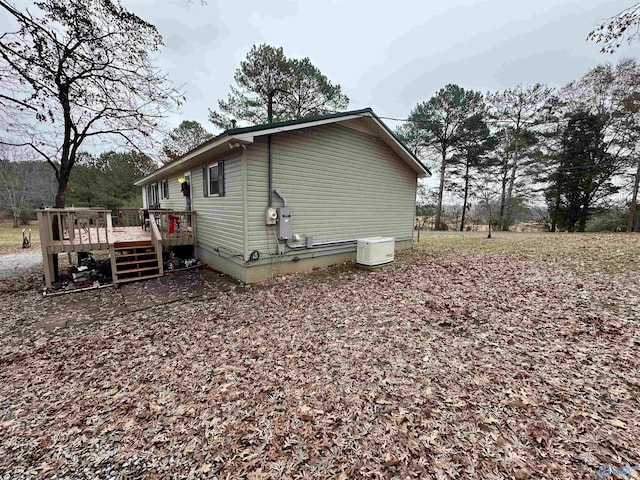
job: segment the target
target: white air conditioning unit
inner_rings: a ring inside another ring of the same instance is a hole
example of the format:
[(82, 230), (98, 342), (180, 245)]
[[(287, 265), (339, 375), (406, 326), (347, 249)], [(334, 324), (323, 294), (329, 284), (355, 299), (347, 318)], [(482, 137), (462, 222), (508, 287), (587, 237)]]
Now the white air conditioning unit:
[(362, 238), (357, 240), (357, 263), (368, 266), (374, 266), (389, 263), (394, 261), (395, 238), (390, 237), (373, 237), (369, 238)]

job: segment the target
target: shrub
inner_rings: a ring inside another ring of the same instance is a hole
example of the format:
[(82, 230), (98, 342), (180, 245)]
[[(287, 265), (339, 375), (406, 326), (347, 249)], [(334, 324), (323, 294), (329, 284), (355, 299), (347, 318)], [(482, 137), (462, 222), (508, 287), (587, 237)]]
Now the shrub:
[(629, 217), (629, 212), (625, 210), (611, 210), (600, 213), (592, 217), (587, 224), (585, 231), (588, 232), (601, 232), (605, 231), (614, 232), (626, 231), (627, 222)]
[(35, 215), (34, 216), (34, 211), (28, 208), (22, 208), (19, 213), (19, 217), (21, 225), (29, 225), (29, 222), (34, 219)]

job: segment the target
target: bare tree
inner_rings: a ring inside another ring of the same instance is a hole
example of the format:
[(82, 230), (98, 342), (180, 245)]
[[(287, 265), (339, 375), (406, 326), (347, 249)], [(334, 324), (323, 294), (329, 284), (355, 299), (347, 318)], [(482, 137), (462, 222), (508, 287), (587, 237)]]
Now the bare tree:
[(488, 234), (487, 238), (492, 238), (492, 227), (495, 222), (498, 209), (500, 204), (499, 199), (500, 196), (493, 183), (486, 176), (480, 183), (476, 190), (477, 205), (480, 211), (485, 217), (488, 227)]
[(12, 212), (14, 227), (18, 227), (24, 215), (30, 215), (33, 208), (44, 202), (50, 202), (54, 194), (54, 186), (55, 182), (51, 170), (45, 162), (39, 159), (33, 159), (37, 156), (33, 151), (25, 147), (16, 147), (0, 145), (0, 205), (8, 209)]
[(13, 227), (18, 228), (20, 221), (20, 214), (24, 206), (27, 196), (27, 182), (28, 172), (24, 169), (20, 169), (16, 161), (18, 159), (16, 149), (4, 147), (0, 151), (0, 202), (12, 212), (13, 220)]
[(504, 128), (503, 133), (512, 135), (513, 138), (509, 140), (510, 160), (508, 178), (506, 185), (506, 191), (500, 207), (500, 220), (503, 224), (503, 228), (508, 229), (512, 214), (514, 190), (521, 167), (521, 157), (523, 146), (528, 143), (529, 136), (526, 132), (541, 120), (541, 116), (553, 90), (539, 83), (532, 86), (524, 87), (520, 85), (512, 89), (508, 89), (503, 92), (497, 92), (487, 96), (491, 114)]
[(139, 150), (149, 146), (149, 141), (157, 131), (164, 113), (178, 106), (184, 97), (153, 64), (152, 56), (162, 45), (162, 39), (155, 27), (123, 8), (117, 0), (93, 0), (81, 2), (69, 2), (62, 0), (44, 0), (35, 4), (40, 12), (20, 11), (5, 0), (0, 0), (0, 8), (14, 20), (17, 29), (0, 35), (0, 117), (3, 125), (0, 135), (0, 143), (29, 147), (47, 161), (54, 170), (58, 185), (55, 207), (63, 207), (70, 174), (81, 146), (86, 143), (106, 138)]
[[(470, 117), (485, 110), (484, 97), (478, 92), (464, 89), (456, 85), (448, 84), (426, 102), (418, 103), (410, 113), (408, 122), (404, 129), (400, 131), (403, 139), (411, 138), (413, 143), (417, 140), (424, 148), (428, 148), (440, 155), (440, 179), (438, 193), (438, 201), (435, 216), (436, 229), (444, 228), (441, 221), (443, 214), (443, 202), (446, 176), (450, 160), (450, 155), (458, 146), (465, 121)], [(414, 151), (419, 146), (413, 146)]]
[(613, 53), (620, 47), (624, 37), (629, 44), (638, 39), (640, 36), (639, 26), (640, 22), (640, 3), (636, 3), (615, 15), (588, 34), (587, 39), (603, 45), (601, 49), (601, 53)]

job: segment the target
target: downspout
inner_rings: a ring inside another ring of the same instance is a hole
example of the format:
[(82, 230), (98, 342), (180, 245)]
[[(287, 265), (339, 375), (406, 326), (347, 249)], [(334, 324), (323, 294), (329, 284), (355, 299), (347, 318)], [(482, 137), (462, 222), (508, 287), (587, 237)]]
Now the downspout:
[(276, 188), (277, 189), (273, 189), (273, 193), (274, 193), (280, 197), (282, 199), (284, 207), (287, 207), (287, 201), (280, 190)]
[[(272, 195), (272, 190), (273, 186), (272, 177), (273, 170), (272, 165), (272, 135), (268, 135), (268, 206), (269, 208), (273, 206)], [(273, 101), (274, 95), (278, 92), (289, 94), (291, 92), (278, 88), (274, 88), (268, 93), (267, 112), (267, 120), (268, 124), (273, 123)]]
[(268, 135), (268, 208), (272, 207), (272, 168), (272, 135)]
[[(272, 152), (272, 135), (268, 135), (268, 208), (272, 207)], [(271, 124), (273, 120), (273, 98), (277, 90), (278, 89), (273, 89), (268, 93), (267, 116), (267, 120), (268, 124)]]

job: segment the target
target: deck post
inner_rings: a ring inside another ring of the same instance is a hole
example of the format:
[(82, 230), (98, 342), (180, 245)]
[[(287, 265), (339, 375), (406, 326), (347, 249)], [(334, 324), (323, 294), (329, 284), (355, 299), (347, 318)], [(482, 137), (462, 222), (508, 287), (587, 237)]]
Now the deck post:
[(197, 220), (197, 213), (196, 211), (192, 211), (190, 212), (191, 220), (192, 236), (192, 240), (194, 248), (194, 256), (197, 257), (197, 232), (196, 228)]
[(48, 215), (45, 215), (41, 209), (36, 211), (38, 227), (40, 234), (40, 241), (44, 275), (46, 288), (51, 289), (53, 280), (55, 276), (53, 261), (53, 255), (48, 253), (47, 245), (49, 244), (50, 240), (49, 235), (51, 231), (51, 225), (47, 225)]
[(106, 239), (109, 246), (109, 252), (110, 262), (112, 274), (112, 282), (115, 287), (118, 283), (117, 274), (117, 269), (114, 243), (115, 245), (115, 240), (113, 230), (111, 212), (106, 215)]
[(149, 213), (152, 242), (154, 244), (159, 270), (160, 275), (164, 275), (163, 260), (162, 254), (163, 252), (163, 242), (161, 234), (156, 223), (155, 214), (150, 211)]

